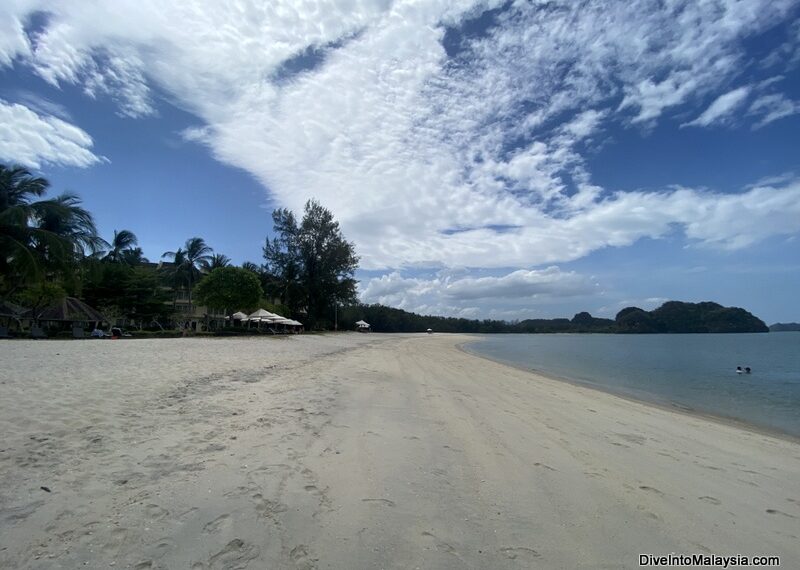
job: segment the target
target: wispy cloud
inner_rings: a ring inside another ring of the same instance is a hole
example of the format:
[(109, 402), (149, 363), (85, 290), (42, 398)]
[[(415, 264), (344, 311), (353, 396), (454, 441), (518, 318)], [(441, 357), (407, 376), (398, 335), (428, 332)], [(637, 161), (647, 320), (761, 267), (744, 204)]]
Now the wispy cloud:
[(681, 126), (698, 126), (705, 127), (714, 124), (722, 123), (732, 115), (736, 109), (740, 107), (745, 101), (752, 89), (748, 86), (742, 86), (717, 97), (702, 114), (692, 121)]
[(73, 122), (75, 121), (66, 107), (38, 94), (28, 90), (16, 90), (11, 93), (12, 97), (8, 97), (36, 112), (40, 115), (52, 115), (68, 122)]
[(751, 104), (748, 113), (762, 118), (754, 125), (753, 129), (758, 129), (778, 120), (795, 114), (800, 113), (800, 103), (791, 100), (780, 94), (772, 94), (759, 97)]

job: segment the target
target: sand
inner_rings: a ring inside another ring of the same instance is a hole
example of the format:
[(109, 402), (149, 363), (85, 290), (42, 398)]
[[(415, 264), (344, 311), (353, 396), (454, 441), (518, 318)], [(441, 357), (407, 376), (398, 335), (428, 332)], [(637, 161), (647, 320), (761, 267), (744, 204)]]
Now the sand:
[(457, 350), (469, 337), (454, 335), (377, 335), (344, 334), (285, 338), (88, 341), (7, 341), (0, 346), (0, 568), (272, 569), (449, 568), (637, 568), (640, 553), (779, 554), (783, 568), (800, 568), (800, 446), (795, 442), (635, 402), (505, 366)]

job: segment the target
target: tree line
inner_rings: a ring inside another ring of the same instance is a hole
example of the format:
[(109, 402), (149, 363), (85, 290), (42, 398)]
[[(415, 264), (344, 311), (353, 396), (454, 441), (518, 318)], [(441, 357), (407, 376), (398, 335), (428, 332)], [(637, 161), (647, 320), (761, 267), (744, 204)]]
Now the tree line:
[(618, 333), (625, 334), (658, 333), (704, 333), (769, 332), (767, 326), (759, 319), (744, 309), (724, 306), (712, 302), (692, 303), (670, 301), (650, 312), (637, 307), (627, 307), (618, 312), (614, 319), (598, 318), (587, 312), (579, 312), (571, 318), (531, 319), (510, 322), (503, 320), (481, 320), (435, 316), (425, 316), (377, 304), (371, 305), (358, 304), (344, 308), (340, 313), (343, 321), (350, 323), (360, 320), (366, 320), (376, 332), (423, 332), (430, 328), (437, 332), (482, 333)]
[(49, 182), (23, 167), (0, 165), (0, 301), (13, 303), (36, 311), (67, 296), (77, 297), (109, 316), (121, 317), (156, 327), (174, 320), (174, 303), (176, 292), (185, 292), (190, 303), (232, 312), (260, 307), (303, 321), (310, 328), (327, 325), (331, 320), (334, 303), (349, 304), (356, 302), (356, 282), (353, 276), (359, 262), (353, 244), (345, 239), (331, 212), (314, 200), (306, 202), (302, 220), (286, 209), (273, 211), (274, 237), (265, 239), (262, 263), (247, 262), (235, 267), (226, 255), (216, 252), (200, 237), (192, 237), (174, 251), (167, 251), (154, 263), (145, 257), (134, 232), (127, 229), (115, 230), (107, 241), (98, 234), (94, 218), (77, 195), (68, 192), (48, 198)]

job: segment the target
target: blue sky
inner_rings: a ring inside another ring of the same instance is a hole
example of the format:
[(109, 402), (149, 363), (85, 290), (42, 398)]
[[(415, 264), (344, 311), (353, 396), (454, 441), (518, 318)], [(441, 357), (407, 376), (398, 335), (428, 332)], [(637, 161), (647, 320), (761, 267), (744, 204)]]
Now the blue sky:
[(651, 308), (668, 299), (711, 300), (747, 308), (769, 322), (800, 319), (800, 247), (800, 164), (796, 134), (800, 129), (800, 4), (797, 0), (677, 2), (575, 2), (375, 1), (239, 2), (224, 8), (203, 2), (85, 2), (79, 6), (43, 0), (20, 0), (0, 6), (0, 161), (23, 164), (51, 179), (55, 190), (76, 190), (94, 213), (103, 236), (123, 228), (134, 231), (151, 260), (197, 234), (236, 262), (261, 260), (262, 241), (271, 231), (270, 211), (277, 206), (298, 210), (313, 196), (333, 211), (362, 257), (361, 298), (426, 313), (514, 319), (571, 315), (582, 310), (609, 317), (628, 304)]

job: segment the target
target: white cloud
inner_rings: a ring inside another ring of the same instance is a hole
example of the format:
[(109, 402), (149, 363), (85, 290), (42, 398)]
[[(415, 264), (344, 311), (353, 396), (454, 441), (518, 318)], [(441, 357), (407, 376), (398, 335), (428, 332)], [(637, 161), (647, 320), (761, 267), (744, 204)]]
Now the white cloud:
[(757, 116), (761, 116), (761, 119), (752, 127), (755, 129), (761, 128), (775, 121), (795, 114), (800, 113), (800, 103), (787, 99), (783, 94), (772, 94), (762, 96), (756, 99), (750, 107), (748, 113)]
[(599, 286), (593, 278), (553, 266), (542, 269), (518, 270), (495, 276), (480, 276), (468, 271), (442, 271), (434, 277), (407, 277), (396, 271), (361, 282), (360, 299), (366, 303), (378, 303), (401, 308), (422, 314), (437, 314), (459, 316), (470, 318), (519, 318), (541, 316), (542, 310), (564, 299), (590, 296), (599, 292)]
[(719, 246), (729, 250), (742, 248), (773, 235), (792, 234), (800, 232), (800, 180), (796, 180), (783, 186), (769, 185), (759, 186), (740, 194), (721, 195), (711, 203), (705, 202), (697, 196), (686, 195), (687, 206), (696, 208), (697, 215), (693, 219), (685, 221), (687, 236), (709, 246)]
[[(435, 263), (473, 267), (534, 267), (577, 259), (603, 247), (628, 245), (643, 237), (659, 237), (681, 227), (692, 241), (733, 249), (774, 234), (798, 232), (798, 225), (785, 217), (800, 188), (795, 180), (730, 196), (693, 188), (658, 192), (617, 192), (594, 185), (584, 157), (585, 147), (611, 122), (649, 126), (679, 106), (715, 98), (749, 64), (741, 41), (776, 24), (795, 6), (793, 0), (690, 2), (668, 7), (655, 1), (514, 3), (504, 8), (483, 36), (464, 40), (461, 52), (449, 58), (443, 43), (448, 28), (503, 2), (431, 0), (282, 0), (225, 4), (162, 0), (65, 3), (43, 0), (7, 7), (14, 39), (0, 45), (0, 65), (13, 61), (29, 66), (52, 85), (77, 84), (94, 97), (116, 97), (123, 115), (138, 116), (151, 113), (156, 92), (199, 117), (199, 124), (183, 137), (207, 145), (219, 160), (254, 173), (280, 204), (297, 210), (312, 195), (334, 211), (348, 237), (356, 242), (364, 268), (394, 268)], [(326, 55), (303, 72), (276, 80), (276, 72), (313, 48)], [(50, 12), (47, 25), (31, 41), (19, 25), (33, 8)], [(704, 121), (720, 120), (734, 101), (729, 98), (706, 109)], [(751, 108), (773, 121), (780, 106)]]
[(586, 295), (594, 292), (595, 288), (590, 279), (572, 272), (563, 272), (556, 265), (540, 270), (518, 270), (500, 277), (467, 277), (446, 283), (443, 292), (445, 296), (458, 299), (483, 299), (499, 297), (515, 299), (542, 296), (556, 296), (560, 297)]
[(742, 105), (748, 96), (751, 90), (749, 86), (742, 86), (717, 97), (702, 114), (692, 121), (681, 126), (708, 126), (717, 123), (724, 122), (738, 107)]
[(17, 0), (4, 0), (0, 5), (0, 66), (8, 66), (12, 64), (14, 59), (20, 56), (25, 56), (29, 54), (29, 44), (24, 29), (24, 18), (34, 7), (36, 3), (31, 1)]
[(0, 98), (0, 159), (12, 163), (16, 163), (39, 169), (44, 164), (86, 167), (103, 160), (90, 150), (93, 144), (91, 137), (83, 130), (59, 118), (49, 115), (37, 113), (24, 105), (9, 103)]

